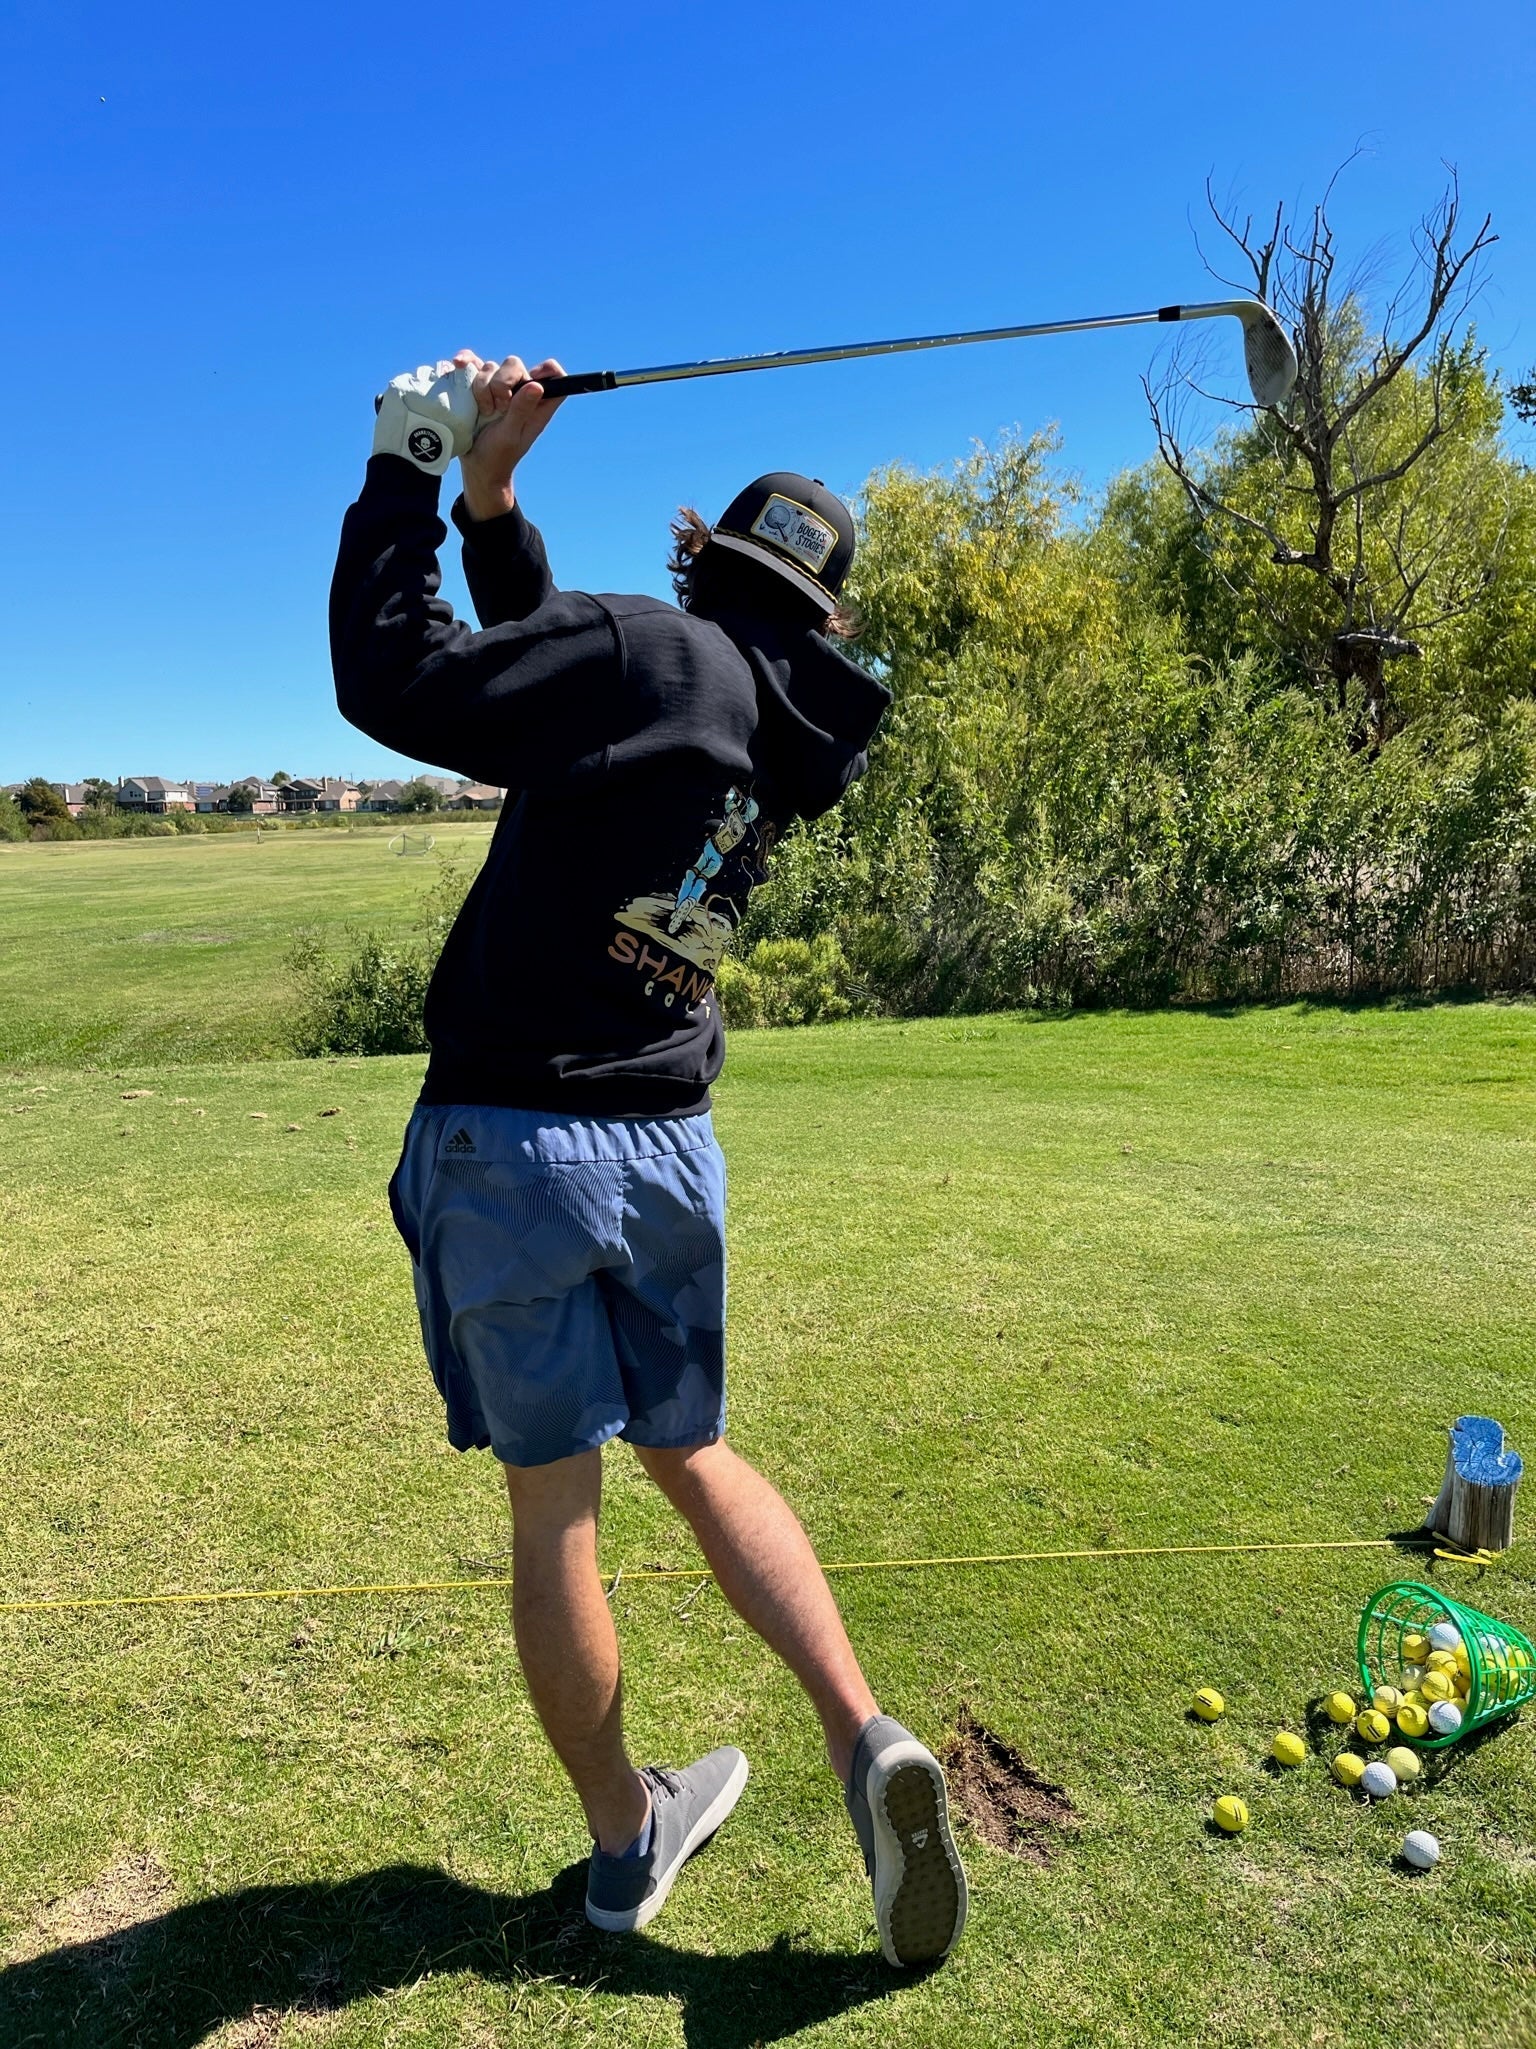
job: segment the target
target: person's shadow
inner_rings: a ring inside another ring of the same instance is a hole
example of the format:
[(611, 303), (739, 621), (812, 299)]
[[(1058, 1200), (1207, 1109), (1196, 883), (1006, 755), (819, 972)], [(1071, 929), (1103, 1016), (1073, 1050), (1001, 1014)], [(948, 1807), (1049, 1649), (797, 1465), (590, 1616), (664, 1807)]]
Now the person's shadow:
[(611, 1993), (677, 1997), (681, 2001), (688, 2049), (740, 2049), (775, 2042), (851, 2007), (894, 1994), (900, 1984), (876, 1953), (830, 1953), (789, 1937), (746, 1954), (711, 1956), (675, 1949), (646, 1935), (604, 1936), (583, 1915), (585, 1863), (566, 1868), (545, 1891), (520, 1896), (492, 1893), (427, 1866), (394, 1865), (333, 1883), (259, 1885), (177, 1907), (105, 1939), (62, 1946), (0, 1970), (0, 2040), (10, 2049), (112, 2043), (115, 2049), (191, 2049), (222, 2023), (247, 2017), (333, 2010), (438, 1973), (470, 1970), (509, 1984), (540, 1979)]

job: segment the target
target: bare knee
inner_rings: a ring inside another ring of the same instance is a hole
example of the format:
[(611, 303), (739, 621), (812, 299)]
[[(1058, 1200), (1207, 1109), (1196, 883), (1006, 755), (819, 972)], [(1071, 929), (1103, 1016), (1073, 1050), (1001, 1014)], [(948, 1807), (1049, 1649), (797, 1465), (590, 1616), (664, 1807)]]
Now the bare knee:
[(722, 1439), (706, 1445), (665, 1449), (637, 1445), (633, 1447), (643, 1469), (673, 1504), (684, 1514), (707, 1498), (714, 1483), (740, 1462)]
[(595, 1528), (601, 1497), (601, 1454), (590, 1450), (546, 1465), (527, 1467), (503, 1466), (515, 1531), (518, 1536), (552, 1535), (586, 1526)]

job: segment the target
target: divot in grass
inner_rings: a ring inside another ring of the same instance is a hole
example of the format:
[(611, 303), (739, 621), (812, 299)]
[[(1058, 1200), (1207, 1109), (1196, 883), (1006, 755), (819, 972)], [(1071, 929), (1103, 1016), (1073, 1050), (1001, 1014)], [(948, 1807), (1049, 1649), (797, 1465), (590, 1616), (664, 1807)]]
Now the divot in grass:
[(962, 1708), (955, 1739), (943, 1758), (953, 1804), (986, 1843), (1024, 1861), (1043, 1867), (1052, 1863), (1062, 1847), (1062, 1837), (1081, 1827), (1081, 1820), (1067, 1792), (1041, 1775), (1016, 1751)]

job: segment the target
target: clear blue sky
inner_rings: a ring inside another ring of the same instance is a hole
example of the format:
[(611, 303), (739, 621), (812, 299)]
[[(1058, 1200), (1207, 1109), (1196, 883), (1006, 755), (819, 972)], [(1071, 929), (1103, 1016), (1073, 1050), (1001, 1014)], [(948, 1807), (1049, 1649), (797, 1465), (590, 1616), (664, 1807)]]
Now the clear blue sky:
[[(394, 372), (464, 345), (589, 368), (1127, 309), (1210, 295), (1192, 236), (1206, 174), (1256, 208), (1316, 195), (1332, 167), (1364, 140), (1336, 208), (1348, 249), (1402, 251), (1402, 234), (1456, 162), (1469, 209), (1492, 209), (1501, 236), (1479, 322), (1496, 361), (1523, 372), (1536, 358), (1530, 9), (1499, 0), (1457, 17), (1422, 1), (1308, 13), (1208, 5), (833, 4), (820, 10), (590, 5), (580, 11), (273, 2), (258, 10), (11, 0), (0, 36), (0, 356), (9, 382), (2, 525), (9, 615), (0, 648), (0, 778), (385, 771), (394, 759), (340, 722), (331, 700), (323, 614), (336, 530), (370, 445), (373, 393)], [(667, 517), (682, 498), (710, 513), (762, 469), (799, 467), (846, 491), (893, 458), (929, 467), (1012, 424), (1061, 423), (1067, 459), (1094, 484), (1150, 452), (1138, 377), (1155, 355), (1155, 331), (1130, 331), (585, 398), (567, 405), (520, 480), (563, 584), (662, 592)]]

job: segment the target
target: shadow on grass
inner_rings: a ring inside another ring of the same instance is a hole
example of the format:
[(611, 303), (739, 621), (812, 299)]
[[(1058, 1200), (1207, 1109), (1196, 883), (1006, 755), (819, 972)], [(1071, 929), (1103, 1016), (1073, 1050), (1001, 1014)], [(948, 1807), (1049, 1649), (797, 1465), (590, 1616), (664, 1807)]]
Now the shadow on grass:
[(523, 1895), (495, 1894), (425, 1866), (395, 1865), (334, 1883), (260, 1885), (180, 1906), (106, 1939), (63, 1946), (0, 1970), (0, 2040), (10, 2049), (89, 2044), (98, 2049), (191, 2049), (223, 2022), (270, 2019), (289, 2013), (322, 2013), (435, 1976), (466, 1972), (511, 1986), (541, 1981), (581, 1990), (672, 1997), (681, 2001), (688, 2049), (740, 2049), (781, 2040), (851, 2007), (893, 1995), (898, 1983), (876, 1954), (827, 1953), (792, 1937), (744, 1954), (712, 1956), (675, 1949), (646, 1935), (606, 1936), (591, 1928), (583, 1915), (585, 1863), (566, 1868), (545, 1891)]

